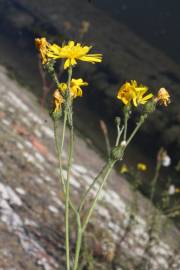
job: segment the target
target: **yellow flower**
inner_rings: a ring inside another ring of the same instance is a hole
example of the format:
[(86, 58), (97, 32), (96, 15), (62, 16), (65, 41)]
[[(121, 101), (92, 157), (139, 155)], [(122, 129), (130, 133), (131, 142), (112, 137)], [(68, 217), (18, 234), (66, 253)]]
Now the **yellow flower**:
[[(83, 86), (87, 86), (88, 84), (89, 83), (82, 81), (84, 80), (80, 78), (78, 79), (72, 79), (70, 85), (70, 94), (72, 98), (75, 98), (79, 96), (82, 96), (83, 92), (81, 88)], [(60, 83), (59, 88), (62, 92), (63, 94), (67, 89), (67, 84), (65, 83)]]
[(153, 97), (153, 94), (151, 93), (145, 96), (144, 96), (147, 91), (148, 91), (148, 87), (141, 85), (138, 86), (136, 81), (131, 81), (132, 84), (135, 90), (136, 94), (135, 98), (133, 100), (134, 107), (135, 105), (136, 107), (140, 104), (144, 105), (147, 101)]
[(60, 83), (58, 86), (59, 90), (64, 94), (67, 89), (67, 84), (65, 83)]
[(137, 165), (137, 169), (141, 171), (146, 171), (147, 169), (147, 165), (143, 163), (138, 163)]
[(64, 66), (64, 69), (66, 69), (71, 66), (73, 66), (77, 64), (77, 60), (85, 61), (94, 64), (97, 62), (101, 62), (102, 60), (102, 54), (88, 54), (88, 53), (92, 47), (90, 46), (83, 46), (79, 43), (75, 44), (74, 41), (69, 41), (68, 44), (61, 47), (55, 44), (53, 44), (48, 52), (48, 57), (52, 58), (53, 59), (57, 59), (62, 58), (66, 59)]
[(131, 101), (136, 97), (135, 94), (136, 96), (134, 89), (134, 87), (130, 84), (132, 83), (127, 82), (126, 83), (122, 85), (118, 92), (117, 98), (121, 100), (124, 104), (128, 106), (129, 104), (130, 106)]
[(72, 79), (71, 82), (70, 86), (71, 90), (71, 94), (73, 98), (76, 98), (78, 96), (82, 96), (82, 91), (81, 86), (87, 86), (88, 84), (89, 83), (85, 82), (80, 78), (81, 79)]
[(119, 99), (127, 106), (131, 104), (131, 101), (135, 107), (136, 107), (141, 104), (144, 105), (147, 101), (153, 97), (153, 93), (152, 95), (151, 93), (145, 96), (144, 95), (148, 90), (149, 89), (145, 86), (141, 85), (138, 86), (137, 82), (135, 80), (131, 80), (131, 82), (127, 82), (119, 89), (117, 97)]
[(170, 102), (170, 96), (168, 92), (165, 88), (160, 88), (160, 91), (159, 89), (156, 99), (155, 97), (156, 102), (158, 102), (162, 105), (167, 106)]
[(47, 42), (46, 38), (36, 38), (35, 40), (35, 44), (39, 51), (41, 56), (42, 64), (46, 64), (48, 62), (48, 58), (47, 54), (51, 45), (51, 44)]
[(123, 174), (128, 172), (129, 170), (126, 164), (123, 164), (120, 169), (120, 173)]
[(61, 106), (64, 102), (64, 100), (58, 89), (56, 89), (53, 94), (54, 99), (54, 103), (55, 107), (54, 112), (59, 112), (61, 110)]

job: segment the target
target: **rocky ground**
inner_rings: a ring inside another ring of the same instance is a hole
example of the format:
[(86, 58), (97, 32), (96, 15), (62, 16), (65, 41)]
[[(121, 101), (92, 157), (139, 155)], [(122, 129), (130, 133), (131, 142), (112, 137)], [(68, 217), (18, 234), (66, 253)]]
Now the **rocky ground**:
[[(56, 269), (64, 269), (64, 235), (63, 218), (64, 208), (61, 190), (57, 180), (57, 163), (54, 149), (52, 123), (47, 113), (40, 108), (35, 98), (24, 88), (8, 77), (6, 69), (0, 66), (0, 90), (1, 96), (0, 109), (0, 145), (1, 149), (0, 160), (0, 227), (1, 231), (0, 242), (0, 270), (43, 269), (47, 270)], [(159, 236), (154, 239), (150, 249), (145, 254), (145, 248), (148, 242), (148, 218), (152, 213), (153, 209), (149, 202), (139, 194), (137, 194), (138, 210), (130, 227), (130, 211), (134, 196), (130, 187), (120, 176), (113, 172), (109, 180), (109, 184), (103, 192), (96, 212), (91, 221), (87, 235), (89, 243), (99, 264), (95, 269), (136, 269), (144, 257), (149, 262), (151, 270), (179, 269), (179, 243), (178, 238), (179, 232), (171, 225), (165, 221), (160, 214), (159, 218), (162, 225)], [(76, 143), (74, 163), (71, 178), (71, 189), (76, 202), (83, 188), (89, 184), (102, 166), (104, 162), (96, 152), (88, 147), (84, 141), (76, 135)], [(73, 234), (71, 243), (73, 251), (74, 238)], [(66, 157), (64, 152), (64, 164)]]

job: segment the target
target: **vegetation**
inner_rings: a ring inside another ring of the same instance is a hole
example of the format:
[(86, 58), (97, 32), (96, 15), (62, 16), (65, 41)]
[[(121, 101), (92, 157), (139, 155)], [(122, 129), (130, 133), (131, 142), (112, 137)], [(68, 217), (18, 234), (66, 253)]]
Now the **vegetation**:
[[(73, 161), (74, 137), (73, 112), (73, 104), (76, 98), (83, 96), (83, 87), (89, 85), (81, 78), (73, 78), (73, 70), (83, 61), (88, 62), (92, 64), (101, 63), (103, 55), (90, 53), (91, 47), (82, 45), (73, 41), (59, 45), (50, 43), (44, 38), (37, 38), (35, 42), (38, 49), (44, 70), (49, 73), (56, 86), (53, 95), (53, 107), (50, 114), (54, 124), (54, 137), (57, 155), (59, 162), (59, 178), (60, 184), (63, 189), (65, 209), (65, 215), (64, 219), (65, 225), (66, 270), (94, 269), (93, 255), (88, 246), (86, 230), (90, 220), (99, 199), (100, 195), (115, 164), (123, 159), (127, 148), (136, 134), (150, 115), (156, 111), (157, 106), (161, 105), (166, 107), (170, 102), (170, 95), (165, 88), (161, 88), (155, 96), (148, 92), (148, 87), (134, 81), (126, 82), (118, 89), (117, 97), (120, 101), (123, 113), (123, 120), (118, 116), (115, 120), (117, 131), (116, 139), (112, 147), (110, 143), (106, 131), (106, 127), (102, 121), (101, 125), (105, 135), (107, 150), (107, 159), (102, 169), (82, 195), (78, 203), (73, 201), (72, 192), (70, 185), (70, 178)], [(157, 229), (158, 219), (158, 211), (163, 208), (165, 212), (169, 216), (169, 206), (170, 196), (180, 191), (170, 184), (168, 188), (162, 195), (161, 204), (157, 204), (157, 209), (149, 221), (149, 240), (145, 249), (144, 253), (148, 253), (150, 247), (154, 241), (153, 232)], [(160, 170), (162, 166), (169, 166), (170, 160), (165, 150), (161, 149), (158, 154), (156, 167), (154, 176), (150, 184), (150, 200), (155, 203), (156, 188)], [(129, 180), (133, 182), (134, 192), (141, 186), (142, 182), (141, 176), (138, 172), (146, 172), (147, 166), (143, 163), (139, 163), (135, 172), (130, 170), (124, 163), (121, 168), (121, 173), (126, 173)], [(66, 167), (67, 172), (64, 176), (63, 169), (62, 156), (64, 149), (65, 134), (67, 129), (69, 134), (68, 149), (68, 157)], [(62, 69), (67, 75), (67, 82), (60, 82), (57, 73), (57, 61), (62, 60)], [(70, 235), (74, 233), (70, 221), (72, 217), (76, 227), (75, 253), (70, 244)], [(129, 223), (127, 227), (127, 234), (133, 224), (136, 198), (136, 195), (134, 199), (134, 204), (131, 210)], [(130, 119), (136, 116), (137, 121), (135, 126), (131, 131), (128, 124)], [(144, 258), (137, 267), (142, 270), (148, 263)], [(88, 200), (96, 186), (95, 193), (92, 200), (89, 205)], [(108, 260), (112, 261), (114, 257), (113, 254), (107, 255)], [(59, 136), (60, 120), (62, 120), (62, 129)], [(179, 214), (179, 209), (175, 212)]]

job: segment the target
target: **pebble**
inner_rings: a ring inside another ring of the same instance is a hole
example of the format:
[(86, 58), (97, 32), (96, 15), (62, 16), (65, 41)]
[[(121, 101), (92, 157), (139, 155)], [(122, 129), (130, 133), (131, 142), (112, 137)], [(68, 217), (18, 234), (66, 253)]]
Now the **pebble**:
[(48, 206), (49, 211), (50, 211), (56, 214), (59, 212), (57, 208), (55, 206), (51, 205)]
[(26, 191), (20, 187), (17, 187), (16, 190), (16, 192), (22, 195), (25, 195), (26, 193)]

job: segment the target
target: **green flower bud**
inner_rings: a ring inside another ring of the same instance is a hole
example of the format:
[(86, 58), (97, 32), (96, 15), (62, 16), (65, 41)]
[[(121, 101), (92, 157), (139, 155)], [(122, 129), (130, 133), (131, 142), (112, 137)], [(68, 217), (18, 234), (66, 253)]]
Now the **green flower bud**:
[(58, 110), (55, 110), (50, 111), (50, 113), (49, 113), (51, 117), (53, 120), (54, 121), (56, 121), (60, 119), (62, 115), (62, 110), (61, 109), (57, 111)]
[(144, 112), (146, 112), (148, 114), (153, 113), (155, 111), (156, 107), (156, 102), (153, 100), (152, 100), (148, 102), (144, 105)]
[(111, 152), (110, 157), (113, 161), (121, 160), (124, 153), (124, 149), (126, 149), (122, 146), (116, 146), (118, 147), (114, 147)]

